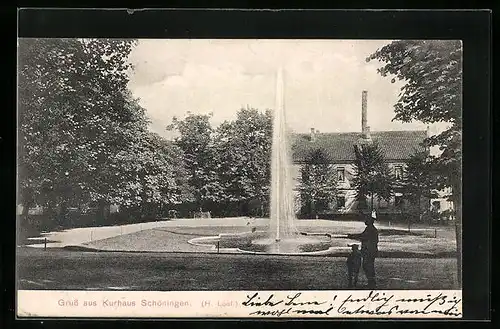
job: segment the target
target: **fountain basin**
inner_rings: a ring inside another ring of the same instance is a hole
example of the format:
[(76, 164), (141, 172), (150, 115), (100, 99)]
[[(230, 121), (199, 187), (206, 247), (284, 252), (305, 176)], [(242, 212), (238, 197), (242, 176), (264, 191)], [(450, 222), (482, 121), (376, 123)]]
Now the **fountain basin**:
[(261, 231), (257, 231), (255, 232), (231, 233), (220, 234), (216, 236), (212, 236), (195, 238), (188, 241), (188, 243), (193, 245), (210, 247), (217, 248), (217, 244), (220, 249), (233, 249), (237, 248), (244, 247), (251, 244), (254, 239), (265, 237), (268, 233)]
[(309, 252), (313, 252), (326, 250), (331, 247), (329, 238), (325, 237), (313, 237), (296, 235), (298, 236), (289, 237), (276, 241), (276, 239), (264, 238), (252, 240), (251, 245), (239, 249), (250, 251), (272, 253), (284, 253), (288, 254), (292, 253)]
[(229, 234), (220, 234), (216, 236), (200, 237), (189, 240), (188, 243), (199, 246), (204, 246), (212, 250), (219, 249), (220, 251), (237, 252), (253, 254), (269, 254), (292, 255), (327, 255), (340, 252), (347, 254), (350, 250), (349, 244), (356, 243), (356, 241), (344, 238), (333, 238), (328, 234), (316, 234), (309, 235), (306, 233), (299, 234), (276, 241), (276, 239), (270, 238), (268, 233), (263, 231), (249, 232)]

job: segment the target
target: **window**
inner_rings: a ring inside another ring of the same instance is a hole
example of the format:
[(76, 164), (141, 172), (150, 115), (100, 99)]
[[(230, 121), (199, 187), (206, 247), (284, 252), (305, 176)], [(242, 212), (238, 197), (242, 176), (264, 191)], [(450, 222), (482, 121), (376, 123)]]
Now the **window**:
[(345, 196), (341, 195), (339, 195), (339, 197), (338, 195), (336, 199), (337, 201), (337, 208), (344, 208), (345, 206)]
[(341, 182), (345, 181), (345, 169), (343, 168), (338, 168), (337, 171), (337, 179), (340, 183)]
[(402, 166), (395, 166), (394, 169), (395, 179), (398, 180), (402, 179), (403, 174), (403, 170)]

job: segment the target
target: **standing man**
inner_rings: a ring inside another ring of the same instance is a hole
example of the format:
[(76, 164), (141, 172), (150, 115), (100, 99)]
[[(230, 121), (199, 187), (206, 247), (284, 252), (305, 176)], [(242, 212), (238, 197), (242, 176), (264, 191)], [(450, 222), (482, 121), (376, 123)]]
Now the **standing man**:
[(376, 213), (373, 211), (371, 217), (367, 217), (365, 220), (366, 229), (360, 234), (348, 234), (347, 237), (352, 239), (356, 239), (361, 241), (361, 253), (363, 258), (363, 262), (362, 267), (368, 282), (368, 289), (375, 289), (376, 285), (375, 264), (374, 266), (375, 259), (378, 253), (378, 231), (374, 225), (374, 221), (376, 217)]

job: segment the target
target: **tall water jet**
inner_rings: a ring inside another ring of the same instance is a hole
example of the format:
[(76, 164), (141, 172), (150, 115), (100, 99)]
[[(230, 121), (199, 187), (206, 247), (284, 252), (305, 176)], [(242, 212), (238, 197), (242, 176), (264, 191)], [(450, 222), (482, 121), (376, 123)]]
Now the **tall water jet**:
[(271, 195), (269, 228), (266, 232), (258, 231), (223, 234), (216, 236), (196, 238), (189, 241), (190, 244), (206, 245), (218, 250), (220, 247), (244, 252), (264, 254), (285, 254), (289, 255), (304, 254), (326, 255), (339, 248), (346, 248), (347, 240), (331, 239), (331, 234), (299, 232), (296, 227), (296, 223), (291, 166), (292, 162), (289, 145), (288, 129), (286, 124), (283, 69), (279, 68), (276, 78), (276, 106), (273, 119), (272, 151), (271, 168)]
[(272, 147), (271, 172), (271, 193), (270, 216), (270, 225), (269, 230), (270, 238), (278, 241), (296, 236), (298, 232), (295, 226), (295, 217), (293, 187), (291, 173), (291, 159), (289, 149), (288, 131), (285, 118), (284, 85), (283, 69), (279, 67), (276, 78), (276, 107), (274, 113), (273, 124)]

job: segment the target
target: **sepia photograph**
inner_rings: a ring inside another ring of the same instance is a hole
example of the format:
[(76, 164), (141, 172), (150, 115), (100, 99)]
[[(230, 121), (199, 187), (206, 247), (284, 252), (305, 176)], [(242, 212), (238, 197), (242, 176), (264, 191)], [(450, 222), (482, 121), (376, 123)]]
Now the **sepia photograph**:
[[(106, 310), (125, 310), (140, 306), (153, 309), (157, 317), (179, 314), (204, 316), (204, 310), (193, 306), (196, 296), (220, 296), (215, 311), (220, 316), (255, 316), (350, 315), (418, 316), (424, 314), (461, 317), (462, 261), (462, 46), (461, 40), (251, 39), (116, 39), (94, 38), (18, 38), (18, 168), (16, 273), (19, 315), (28, 316), (48, 305), (48, 299), (35, 297), (45, 291), (58, 294), (48, 315), (63, 316), (67, 310), (95, 306), (104, 317)], [(328, 292), (338, 292), (329, 302), (318, 301)], [(199, 297), (201, 305), (215, 307), (213, 301)], [(161, 293), (176, 292), (176, 299), (159, 297)], [(409, 309), (409, 302), (424, 303), (421, 309)], [(265, 291), (287, 291), (282, 299)], [(126, 297), (91, 297), (92, 293)]]

